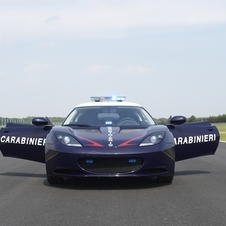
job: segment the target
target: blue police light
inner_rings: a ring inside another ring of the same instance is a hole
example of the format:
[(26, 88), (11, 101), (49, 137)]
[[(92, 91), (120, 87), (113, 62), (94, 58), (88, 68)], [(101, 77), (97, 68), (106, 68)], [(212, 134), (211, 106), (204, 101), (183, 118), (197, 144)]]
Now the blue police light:
[(137, 160), (135, 159), (130, 159), (127, 161), (131, 164), (137, 163)]
[(125, 101), (126, 99), (126, 97), (124, 96), (114, 96), (113, 95), (112, 100), (117, 101), (121, 102), (119, 101)]
[(126, 97), (124, 96), (92, 96), (91, 99), (91, 101), (99, 102), (106, 101), (114, 101), (121, 102), (126, 100)]
[(94, 162), (94, 160), (92, 159), (86, 159), (85, 162), (87, 164), (93, 164)]

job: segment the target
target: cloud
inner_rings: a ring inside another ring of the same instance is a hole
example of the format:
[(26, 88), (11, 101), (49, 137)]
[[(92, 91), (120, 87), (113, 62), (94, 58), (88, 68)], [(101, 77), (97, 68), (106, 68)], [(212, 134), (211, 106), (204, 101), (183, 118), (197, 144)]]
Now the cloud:
[(96, 65), (92, 65), (87, 68), (86, 71), (88, 74), (101, 74), (107, 71), (113, 67), (110, 65), (106, 65), (94, 64)]
[(23, 82), (26, 84), (35, 84), (39, 83), (41, 79), (39, 75), (35, 74), (29, 74), (23, 77)]
[(38, 46), (40, 49), (51, 50), (55, 48), (56, 48), (55, 42), (53, 41), (41, 41), (38, 45)]
[(24, 69), (25, 75), (23, 77), (23, 82), (27, 84), (39, 84), (41, 81), (41, 84), (44, 80), (44, 79), (46, 80), (48, 76), (47, 77), (48, 72), (46, 71), (52, 66), (48, 64), (43, 64), (35, 63), (30, 65), (29, 65)]
[[(177, 26), (219, 24), (226, 23), (226, 1), (218, 0), (214, 1), (210, 0), (202, 0), (198, 1), (192, 0), (188, 1), (174, 0), (148, 0), (102, 1), (90, 0), (85, 2), (79, 1), (70, 2), (70, 5), (65, 5), (65, 2), (58, 1), (57, 4), (47, 3), (44, 1), (39, 2), (39, 7), (36, 7), (36, 4), (23, 7), (22, 3), (17, 5), (13, 8), (4, 4), (0, 10), (0, 21), (4, 21), (0, 26), (1, 33), (4, 37), (17, 34), (18, 36), (23, 37), (27, 34), (33, 37), (39, 35), (52, 35), (56, 34), (71, 37), (67, 34), (76, 34), (72, 37), (78, 37), (82, 35), (86, 35), (86, 37), (91, 37), (96, 36), (100, 31), (100, 35), (105, 35), (109, 31), (122, 32), (122, 36), (126, 34), (122, 31), (126, 29), (166, 27), (167, 26)], [(61, 21), (53, 26), (53, 21)]]
[(152, 73), (154, 69), (152, 68), (146, 68), (139, 66), (135, 66), (127, 65), (124, 69), (125, 74), (148, 74)]
[(36, 63), (32, 64), (28, 66), (24, 69), (24, 71), (29, 73), (33, 72), (32, 73), (41, 71), (46, 69), (50, 67), (52, 65), (46, 64), (41, 64)]
[(48, 17), (45, 21), (47, 23), (53, 21), (62, 20), (60, 16), (56, 15)]

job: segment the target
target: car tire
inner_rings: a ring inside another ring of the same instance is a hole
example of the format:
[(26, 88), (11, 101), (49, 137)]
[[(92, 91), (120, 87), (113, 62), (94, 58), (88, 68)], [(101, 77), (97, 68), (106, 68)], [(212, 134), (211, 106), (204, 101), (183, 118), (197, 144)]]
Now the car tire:
[(160, 176), (156, 178), (156, 181), (159, 183), (165, 183), (169, 184), (172, 183), (174, 175), (170, 175), (168, 176)]
[(47, 176), (47, 180), (49, 184), (62, 184), (64, 181), (65, 180), (61, 177), (51, 176)]

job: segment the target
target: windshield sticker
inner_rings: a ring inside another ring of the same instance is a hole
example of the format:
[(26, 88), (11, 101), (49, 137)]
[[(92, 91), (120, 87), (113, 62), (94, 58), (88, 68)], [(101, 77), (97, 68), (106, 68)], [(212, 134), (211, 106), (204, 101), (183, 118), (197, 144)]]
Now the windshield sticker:
[(208, 134), (204, 135), (192, 136), (184, 137), (180, 137), (174, 138), (175, 144), (176, 145), (190, 144), (197, 143), (211, 142), (216, 141), (216, 134)]
[(46, 139), (44, 138), (40, 138), (24, 137), (8, 136), (3, 136), (0, 138), (0, 142), (3, 143), (17, 144), (26, 145), (31, 145), (44, 146), (46, 141)]

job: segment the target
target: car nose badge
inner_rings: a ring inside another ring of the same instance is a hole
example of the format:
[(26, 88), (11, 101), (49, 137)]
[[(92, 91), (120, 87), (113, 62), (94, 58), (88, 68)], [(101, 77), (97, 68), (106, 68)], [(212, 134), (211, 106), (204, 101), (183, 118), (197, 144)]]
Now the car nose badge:
[(113, 134), (112, 127), (108, 127), (108, 143), (109, 141), (108, 146), (111, 147), (113, 146)]

